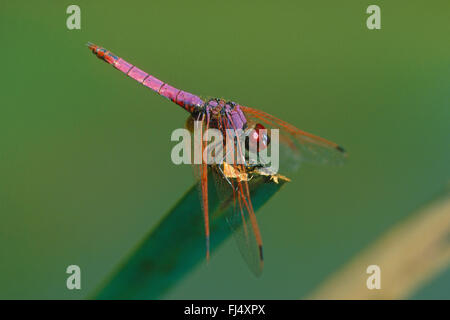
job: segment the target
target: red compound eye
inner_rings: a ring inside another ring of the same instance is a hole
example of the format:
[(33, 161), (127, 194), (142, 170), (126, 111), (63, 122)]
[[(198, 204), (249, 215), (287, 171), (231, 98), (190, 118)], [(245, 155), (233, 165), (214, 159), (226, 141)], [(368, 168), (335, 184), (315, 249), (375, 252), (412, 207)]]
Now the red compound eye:
[(270, 139), (266, 132), (260, 131), (266, 128), (261, 124), (257, 123), (254, 128), (249, 134), (247, 137), (246, 142), (246, 149), (249, 150), (251, 144), (255, 144), (257, 147), (257, 151), (264, 150), (269, 145), (270, 141)]
[(265, 129), (265, 128), (262, 124), (258, 123), (256, 124), (254, 129), (258, 131), (261, 129)]

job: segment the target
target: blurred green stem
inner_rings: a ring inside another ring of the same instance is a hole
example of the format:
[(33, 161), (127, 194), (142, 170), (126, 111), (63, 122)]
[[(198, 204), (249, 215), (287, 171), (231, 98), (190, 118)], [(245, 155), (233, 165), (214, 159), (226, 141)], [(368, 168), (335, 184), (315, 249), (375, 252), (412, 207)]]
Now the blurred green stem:
[[(404, 299), (410, 296), (422, 285), (449, 266), (450, 260), (450, 192), (447, 191), (443, 196), (439, 197), (428, 204), (411, 217), (393, 228), (380, 237), (375, 243), (357, 256), (341, 270), (335, 273), (320, 286), (309, 298), (314, 299)], [(366, 286), (366, 280), (370, 275), (366, 273), (366, 268), (370, 265), (379, 265), (381, 272), (381, 290), (369, 290)]]
[[(159, 298), (179, 281), (200, 262), (205, 260), (205, 247), (204, 224), (197, 186), (193, 186), (161, 221), (152, 232), (144, 238), (142, 242), (95, 296), (96, 299), (154, 299)], [(210, 182), (209, 191), (209, 205), (211, 236), (211, 247), (212, 253), (230, 234), (230, 229), (225, 217), (228, 210), (231, 210), (230, 206), (223, 208), (219, 203), (218, 193)], [(249, 181), (253, 206), (255, 212), (273, 195), (278, 191), (285, 182), (284, 179), (275, 184), (268, 176), (258, 176)]]

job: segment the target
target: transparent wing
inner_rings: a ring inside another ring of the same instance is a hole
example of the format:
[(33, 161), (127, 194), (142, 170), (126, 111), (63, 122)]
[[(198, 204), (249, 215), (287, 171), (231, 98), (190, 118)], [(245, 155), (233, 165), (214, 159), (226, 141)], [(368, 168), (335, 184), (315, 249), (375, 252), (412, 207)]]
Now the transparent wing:
[[(223, 201), (222, 205), (225, 209), (226, 219), (230, 227), (237, 246), (243, 258), (253, 273), (257, 276), (261, 275), (263, 268), (263, 255), (262, 240), (250, 196), (252, 184), (247, 181), (241, 180), (245, 174), (242, 170), (246, 167), (235, 165), (229, 165), (225, 163), (224, 165), (215, 167), (213, 171), (213, 177), (219, 196)], [(235, 177), (231, 177), (236, 174), (242, 178)]]
[(280, 152), (281, 161), (283, 162), (283, 157), (289, 158), (287, 162), (291, 162), (289, 166), (296, 167), (303, 161), (319, 164), (323, 164), (340, 165), (346, 160), (346, 152), (342, 147), (335, 143), (301, 130), (290, 124), (267, 113), (262, 111), (247, 107), (241, 105), (241, 109), (244, 113), (249, 123), (261, 123), (268, 128), (273, 129), (279, 129), (280, 145), (284, 147)]
[[(210, 255), (210, 224), (209, 213), (208, 180), (208, 165), (201, 160), (201, 164), (194, 164), (192, 165), (194, 176), (198, 183), (199, 192), (205, 228), (205, 240), (206, 260), (209, 261)], [(186, 125), (196, 126), (191, 128), (193, 132), (194, 128), (200, 132), (200, 136), (203, 136), (203, 132), (207, 131), (209, 126), (209, 122), (204, 116), (200, 119), (195, 119), (200, 121), (195, 122), (190, 122)], [(195, 150), (195, 144), (193, 145), (192, 155), (199, 151), (202, 156), (206, 146), (203, 140), (204, 139), (200, 139), (200, 145), (198, 146), (200, 150)]]
[[(224, 161), (231, 147), (236, 155), (234, 163), (228, 163), (225, 161), (221, 164), (213, 166), (213, 177), (220, 199), (222, 199), (222, 205), (225, 209), (224, 213), (227, 221), (230, 227), (234, 238), (240, 252), (252, 272), (257, 276), (261, 274), (263, 267), (263, 257), (262, 240), (250, 197), (251, 189), (249, 182), (250, 178), (245, 164), (241, 164), (236, 160), (244, 158), (245, 149), (238, 137), (231, 145), (225, 144), (223, 153)], [(235, 130), (237, 136), (238, 134), (231, 113), (227, 112), (222, 116), (218, 116), (217, 123), (220, 129), (224, 132), (228, 129)]]

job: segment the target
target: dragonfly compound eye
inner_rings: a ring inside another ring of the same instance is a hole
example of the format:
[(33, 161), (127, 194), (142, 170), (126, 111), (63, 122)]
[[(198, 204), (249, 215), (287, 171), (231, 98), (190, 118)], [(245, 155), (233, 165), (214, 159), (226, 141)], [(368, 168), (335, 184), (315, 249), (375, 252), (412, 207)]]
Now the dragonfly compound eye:
[(247, 150), (250, 150), (252, 144), (256, 146), (256, 151), (258, 152), (267, 148), (270, 143), (270, 138), (265, 127), (261, 124), (257, 123), (254, 128), (249, 133), (246, 137), (245, 142), (245, 146)]

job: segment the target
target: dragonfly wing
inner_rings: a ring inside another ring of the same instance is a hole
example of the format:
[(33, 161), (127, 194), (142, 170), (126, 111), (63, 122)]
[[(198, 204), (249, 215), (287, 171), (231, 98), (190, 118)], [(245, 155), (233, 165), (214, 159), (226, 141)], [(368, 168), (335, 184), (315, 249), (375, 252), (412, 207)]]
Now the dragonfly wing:
[[(223, 155), (225, 159), (232, 146), (236, 156), (232, 164), (225, 161), (221, 164), (214, 165), (212, 170), (218, 196), (222, 201), (225, 216), (241, 254), (253, 273), (257, 276), (261, 274), (263, 266), (262, 241), (259, 229), (253, 208), (250, 195), (249, 178), (245, 165), (240, 163), (237, 159), (243, 159), (245, 151), (240, 137), (239, 124), (235, 123), (234, 118), (230, 110), (227, 110), (223, 116), (219, 115), (217, 119), (218, 127), (224, 132), (229, 129), (234, 130), (238, 138), (232, 142), (228, 141), (224, 149)], [(231, 146), (227, 144), (231, 142)]]
[(225, 164), (217, 167), (213, 171), (213, 176), (219, 196), (224, 199), (223, 206), (225, 209), (226, 219), (231, 229), (234, 239), (243, 258), (253, 273), (257, 276), (261, 275), (263, 268), (263, 255), (262, 240), (250, 196), (250, 184), (247, 180), (246, 173), (241, 171), (246, 169), (242, 166)]
[[(209, 212), (208, 189), (208, 166), (202, 159), (201, 164), (195, 164), (192, 166), (194, 175), (198, 183), (200, 194), (200, 198), (204, 220), (205, 230), (206, 252), (206, 260), (209, 261), (210, 255), (210, 229)], [(200, 121), (193, 122), (192, 125), (197, 127), (195, 129), (199, 131), (201, 137), (203, 136), (203, 132), (207, 130), (209, 126), (209, 121), (203, 117)], [(200, 140), (200, 154), (203, 155), (206, 145), (202, 138)], [(194, 153), (197, 151), (194, 145)]]
[(247, 107), (241, 105), (241, 109), (249, 122), (260, 123), (272, 129), (280, 129), (280, 146), (284, 146), (288, 148), (288, 155), (280, 153), (280, 157), (287, 156), (296, 162), (302, 161), (319, 164), (325, 164), (340, 165), (346, 160), (346, 152), (342, 147), (335, 143), (320, 137), (301, 130), (290, 124), (267, 113), (262, 111)]

